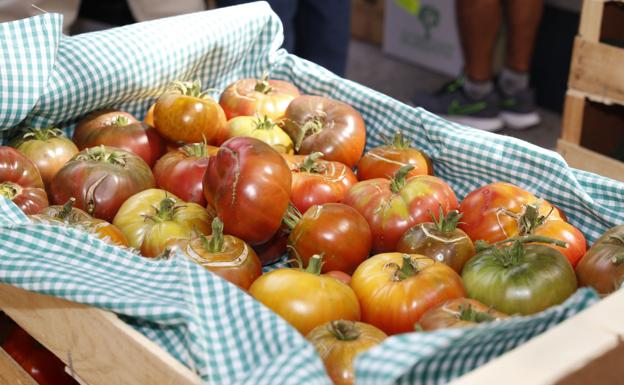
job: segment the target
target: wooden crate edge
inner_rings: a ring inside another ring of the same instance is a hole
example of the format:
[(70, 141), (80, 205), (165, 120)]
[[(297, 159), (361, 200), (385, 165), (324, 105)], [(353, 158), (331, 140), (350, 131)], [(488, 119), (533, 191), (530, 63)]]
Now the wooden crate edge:
[(602, 175), (620, 181), (624, 181), (624, 163), (619, 161), (565, 140), (559, 138), (557, 145), (557, 150), (563, 157), (570, 166), (576, 168)]
[(38, 385), (38, 383), (4, 350), (0, 347), (0, 385)]

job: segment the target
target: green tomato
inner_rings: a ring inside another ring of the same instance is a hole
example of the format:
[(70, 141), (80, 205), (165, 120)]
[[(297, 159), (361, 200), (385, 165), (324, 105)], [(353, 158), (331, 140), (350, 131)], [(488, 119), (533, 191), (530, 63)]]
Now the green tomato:
[(468, 296), (507, 314), (518, 314), (527, 315), (539, 312), (551, 306), (561, 303), (577, 290), (577, 281), (574, 271), (565, 256), (558, 251), (548, 246), (537, 244), (524, 244), (517, 242), (510, 246), (496, 246), (483, 250), (465, 264), (462, 272), (462, 276)]

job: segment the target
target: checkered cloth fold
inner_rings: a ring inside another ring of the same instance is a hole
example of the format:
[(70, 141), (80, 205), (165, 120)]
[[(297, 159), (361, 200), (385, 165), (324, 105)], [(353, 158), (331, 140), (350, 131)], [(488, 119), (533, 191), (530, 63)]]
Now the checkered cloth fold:
[[(384, 95), (338, 77), (316, 65), (278, 49), (282, 41), (282, 24), (265, 2), (141, 23), (105, 31), (69, 37), (61, 35), (61, 15), (48, 14), (0, 25), (0, 142), (4, 143), (27, 127), (56, 125), (71, 134), (76, 121), (94, 109), (106, 107), (120, 108), (141, 117), (171, 79), (200, 80), (206, 88), (221, 89), (241, 77), (258, 77), (268, 70), (273, 78), (290, 80), (305, 93), (324, 95), (348, 102), (361, 112), (367, 124), (369, 149), (397, 130), (402, 130), (407, 137), (432, 157), (437, 175), (448, 181), (460, 197), (476, 187), (499, 180), (518, 184), (564, 209), (573, 225), (581, 228), (591, 242), (610, 226), (624, 222), (624, 184), (568, 167), (559, 155), (519, 140), (478, 131), (447, 122), (423, 110), (405, 105)], [(311, 345), (283, 320), (232, 285), (183, 258), (160, 261), (147, 260), (124, 251), (75, 229), (32, 223), (9, 201), (0, 197), (0, 282), (111, 310), (201, 376), (207, 382), (218, 384), (330, 384), (321, 362)], [(444, 383), (484, 363), (579, 312), (597, 300), (595, 292), (582, 289), (563, 304), (531, 317), (522, 317), (469, 329), (400, 335), (361, 355), (356, 362), (357, 384)]]

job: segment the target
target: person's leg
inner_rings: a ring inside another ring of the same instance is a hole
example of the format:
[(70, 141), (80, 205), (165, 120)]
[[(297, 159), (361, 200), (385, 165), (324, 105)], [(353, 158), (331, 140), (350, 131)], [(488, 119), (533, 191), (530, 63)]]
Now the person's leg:
[(314, 62), (322, 66), (340, 76), (345, 76), (347, 57), (350, 38), (350, 0), (299, 0), (299, 7), (296, 18), (296, 36), (295, 53), (299, 56)]
[(543, 0), (508, 0), (507, 9), (508, 29), (505, 66), (499, 77), (498, 85), (502, 98), (502, 117), (507, 125), (513, 128), (521, 129), (529, 127), (539, 123), (540, 119), (537, 113), (532, 92), (529, 87), (529, 71), (536, 37), (543, 10)]

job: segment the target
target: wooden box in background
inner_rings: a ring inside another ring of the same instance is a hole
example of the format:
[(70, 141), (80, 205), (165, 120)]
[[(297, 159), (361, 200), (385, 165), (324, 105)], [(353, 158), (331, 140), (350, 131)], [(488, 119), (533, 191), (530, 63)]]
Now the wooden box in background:
[(384, 0), (351, 0), (351, 34), (354, 39), (377, 45), (381, 45), (383, 38)]

